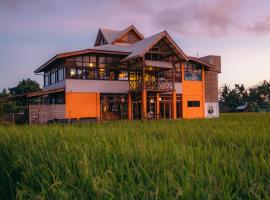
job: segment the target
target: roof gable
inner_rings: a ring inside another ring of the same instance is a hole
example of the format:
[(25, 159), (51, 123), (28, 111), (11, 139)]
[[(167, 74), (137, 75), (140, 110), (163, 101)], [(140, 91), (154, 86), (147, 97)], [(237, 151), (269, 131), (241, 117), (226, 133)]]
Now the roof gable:
[[(119, 30), (115, 30), (109, 29), (100, 28), (96, 38), (95, 45), (93, 46), (100, 46), (106, 44), (125, 43), (131, 44), (143, 39), (144, 39), (143, 35), (135, 28), (136, 27), (132, 25), (120, 31)], [(106, 43), (100, 43), (102, 36), (106, 42)]]
[(169, 45), (176, 55), (178, 55), (181, 59), (188, 60), (187, 56), (184, 53), (172, 39), (166, 31), (164, 31), (157, 34), (151, 36), (136, 43), (132, 45), (131, 50), (132, 48), (132, 53), (121, 61), (125, 61), (138, 57), (142, 57), (155, 45), (161, 40), (164, 39), (166, 39), (168, 45)]

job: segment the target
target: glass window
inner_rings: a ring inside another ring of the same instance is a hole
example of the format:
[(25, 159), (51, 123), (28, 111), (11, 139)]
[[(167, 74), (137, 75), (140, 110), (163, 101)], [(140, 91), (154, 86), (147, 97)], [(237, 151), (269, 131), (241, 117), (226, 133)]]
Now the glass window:
[(44, 80), (44, 86), (49, 86), (49, 75), (45, 75)]
[(96, 56), (90, 56), (90, 62), (95, 63), (96, 63)]
[(62, 67), (61, 66), (58, 70), (58, 81), (60, 81), (64, 80), (64, 68)]
[(83, 63), (81, 62), (76, 61), (75, 64), (76, 67), (82, 67), (83, 65)]
[(83, 62), (88, 63), (89, 61), (89, 56), (83, 56)]
[(113, 57), (106, 57), (106, 63), (113, 64)]
[(128, 72), (126, 71), (120, 71), (118, 76), (118, 80), (128, 80)]
[(82, 56), (78, 57), (75, 57), (75, 61), (78, 62), (82, 62)]
[(106, 58), (102, 56), (100, 57), (99, 58), (99, 63), (102, 64), (106, 63)]
[(98, 79), (98, 71), (96, 70), (90, 70), (88, 75), (88, 79), (93, 80)]
[(185, 63), (184, 69), (184, 73), (185, 79), (186, 80), (201, 81), (202, 79), (202, 67), (194, 63)]
[(188, 101), (188, 107), (200, 107), (200, 101)]
[(51, 70), (51, 84), (53, 84), (57, 82), (56, 72), (57, 72), (56, 68), (55, 68)]

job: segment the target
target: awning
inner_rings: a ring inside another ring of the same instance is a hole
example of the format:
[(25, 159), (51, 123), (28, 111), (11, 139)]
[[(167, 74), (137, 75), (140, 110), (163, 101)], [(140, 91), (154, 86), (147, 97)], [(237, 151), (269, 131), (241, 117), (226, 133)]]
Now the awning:
[(146, 67), (147, 66), (153, 67), (164, 68), (169, 69), (173, 69), (172, 63), (170, 62), (154, 61), (149, 60), (145, 60)]

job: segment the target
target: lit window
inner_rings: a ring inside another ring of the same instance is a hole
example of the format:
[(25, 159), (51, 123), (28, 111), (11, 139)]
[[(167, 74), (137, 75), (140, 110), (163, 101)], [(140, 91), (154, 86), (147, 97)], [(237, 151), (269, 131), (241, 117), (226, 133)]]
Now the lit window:
[(70, 75), (71, 78), (74, 78), (76, 75), (76, 69), (75, 68), (71, 68), (70, 71), (69, 75)]

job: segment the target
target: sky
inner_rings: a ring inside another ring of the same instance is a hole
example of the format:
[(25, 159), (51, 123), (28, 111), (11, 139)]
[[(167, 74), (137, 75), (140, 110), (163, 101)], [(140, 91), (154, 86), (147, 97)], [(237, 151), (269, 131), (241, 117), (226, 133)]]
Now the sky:
[(264, 0), (158, 0), (39, 0), (0, 0), (0, 85), (0, 89), (13, 87), (24, 78), (31, 78), (42, 84), (42, 76), (33, 74), (34, 70), (58, 53), (91, 48), (93, 44), (99, 27), (121, 30), (132, 24), (146, 37), (159, 32), (166, 30), (184, 51), (188, 55), (193, 56), (220, 55), (222, 59), (222, 72), (219, 76), (219, 85), (242, 83), (249, 87), (257, 84), (261, 81), (270, 79), (270, 0)]

